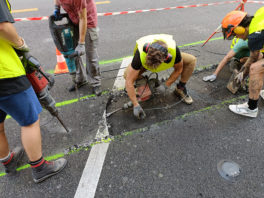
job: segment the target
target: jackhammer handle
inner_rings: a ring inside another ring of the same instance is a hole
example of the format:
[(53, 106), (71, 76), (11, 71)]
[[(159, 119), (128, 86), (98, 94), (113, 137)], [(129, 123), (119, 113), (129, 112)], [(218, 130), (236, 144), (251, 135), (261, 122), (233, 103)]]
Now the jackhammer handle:
[(78, 52), (74, 51), (76, 52), (71, 53), (73, 54), (68, 55), (64, 55), (65, 58), (74, 58), (78, 56), (79, 56)]

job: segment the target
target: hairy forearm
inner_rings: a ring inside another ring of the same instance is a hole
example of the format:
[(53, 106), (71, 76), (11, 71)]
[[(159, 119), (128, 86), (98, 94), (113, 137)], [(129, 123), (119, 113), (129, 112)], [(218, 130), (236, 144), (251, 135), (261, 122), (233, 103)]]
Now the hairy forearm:
[(167, 81), (166, 82), (166, 86), (170, 87), (172, 83), (174, 83), (178, 78), (181, 73), (181, 71), (179, 70), (174, 70), (171, 74)]
[(126, 81), (126, 90), (129, 97), (134, 106), (137, 106), (138, 104), (137, 98), (136, 96), (136, 92), (134, 86), (134, 82), (130, 81)]
[(15, 47), (21, 46), (23, 45), (23, 41), (21, 37), (18, 34), (15, 28), (12, 23), (6, 22), (2, 22), (4, 23), (0, 23), (0, 37), (8, 42), (13, 46), (17, 46)]
[(259, 56), (259, 51), (253, 51), (255, 52), (252, 52), (251, 51), (250, 56), (245, 63), (241, 69), (241, 71), (242, 71), (246, 74), (250, 73), (249, 72), (250, 67), (252, 64), (253, 63), (257, 61)]
[(79, 41), (80, 43), (84, 43), (85, 41), (85, 37), (87, 30), (87, 19), (86, 8), (85, 8), (80, 12), (79, 17)]

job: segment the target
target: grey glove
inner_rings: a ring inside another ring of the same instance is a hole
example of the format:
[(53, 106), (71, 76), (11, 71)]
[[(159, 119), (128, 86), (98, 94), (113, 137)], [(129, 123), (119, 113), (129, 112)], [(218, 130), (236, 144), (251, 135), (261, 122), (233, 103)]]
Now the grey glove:
[(168, 86), (167, 87), (165, 83), (161, 83), (156, 89), (156, 91), (160, 94), (165, 96), (166, 92), (167, 91), (169, 87)]
[(139, 104), (138, 106), (134, 106), (133, 111), (134, 116), (139, 119), (143, 119), (147, 116), (146, 115), (141, 106)]
[(211, 75), (203, 77), (203, 81), (206, 81), (204, 82), (208, 81), (212, 82), (216, 80), (216, 75), (214, 74)]
[(81, 56), (85, 54), (85, 43), (79, 43), (75, 49), (75, 53), (76, 51), (78, 54), (78, 56)]
[(29, 48), (26, 43), (24, 39), (21, 37), (22, 41), (23, 41), (23, 45), (21, 46), (14, 46), (15, 49), (21, 51), (25, 52), (29, 52)]

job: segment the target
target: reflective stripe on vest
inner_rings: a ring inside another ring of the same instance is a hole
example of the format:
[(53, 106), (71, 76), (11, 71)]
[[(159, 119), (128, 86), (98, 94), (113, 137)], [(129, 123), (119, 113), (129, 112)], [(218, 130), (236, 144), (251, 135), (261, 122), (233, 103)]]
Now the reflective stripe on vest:
[(8, 0), (6, 0), (6, 3), (8, 7), (9, 11), (11, 11), (11, 6)]
[[(139, 50), (141, 62), (143, 67), (148, 70), (152, 72), (158, 72), (169, 69), (170, 68), (174, 66), (174, 63), (176, 55), (176, 43), (173, 39), (172, 35), (162, 34), (155, 34), (157, 35), (153, 35), (145, 36), (141, 38), (136, 41), (136, 45), (134, 51), (134, 55), (137, 49)], [(147, 53), (144, 52), (143, 49), (145, 43), (152, 43), (156, 41), (162, 41), (167, 44), (168, 48), (168, 53), (172, 55), (172, 60), (168, 63), (164, 63), (164, 62), (157, 67), (156, 69), (150, 68), (150, 67), (146, 65), (146, 57)]]
[(18, 77), (26, 74), (25, 71), (25, 70), (20, 60), (12, 46), (4, 40), (0, 39), (0, 79), (11, 78)]
[(235, 37), (234, 37), (230, 46), (230, 49), (233, 49), (235, 45), (239, 40), (239, 38)]
[(262, 8), (258, 9), (253, 18), (249, 26), (249, 34), (251, 34), (258, 31), (264, 30), (264, 7), (260, 7)]

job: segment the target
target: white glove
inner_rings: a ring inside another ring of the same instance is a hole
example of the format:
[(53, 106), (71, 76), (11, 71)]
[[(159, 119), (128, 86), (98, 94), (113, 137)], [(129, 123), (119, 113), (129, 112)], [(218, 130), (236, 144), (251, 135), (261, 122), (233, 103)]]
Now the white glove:
[(161, 83), (156, 89), (158, 93), (165, 96), (166, 94), (166, 90), (167, 92), (168, 88), (165, 83)]
[(208, 81), (212, 82), (216, 80), (216, 75), (214, 74), (211, 75), (203, 77), (203, 81)]
[(75, 49), (75, 53), (76, 51), (78, 54), (78, 56), (81, 56), (85, 54), (85, 43), (79, 43)]
[(239, 72), (236, 76), (235, 79), (237, 83), (242, 83), (242, 82), (244, 78), (244, 73), (243, 72)]

